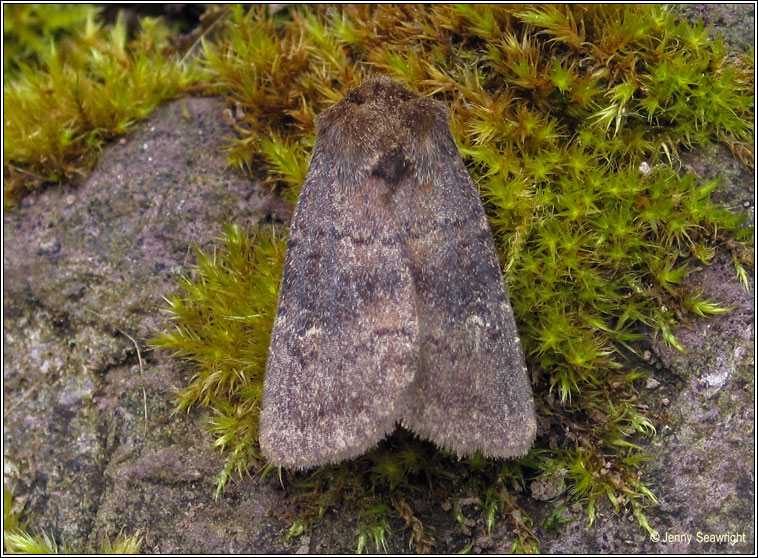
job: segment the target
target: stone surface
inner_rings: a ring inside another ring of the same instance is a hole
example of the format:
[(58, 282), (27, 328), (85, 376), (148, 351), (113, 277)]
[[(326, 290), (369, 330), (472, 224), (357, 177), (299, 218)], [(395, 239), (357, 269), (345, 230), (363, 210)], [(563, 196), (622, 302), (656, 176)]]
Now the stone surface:
[[(191, 263), (190, 243), (208, 247), (220, 233), (223, 222), (254, 223), (267, 219), (281, 222), (288, 219), (288, 207), (260, 191), (244, 176), (227, 168), (222, 147), (233, 132), (223, 121), (219, 99), (201, 98), (174, 102), (161, 108), (125, 140), (106, 148), (95, 171), (78, 185), (47, 189), (27, 196), (16, 210), (4, 215), (4, 345), (4, 468), (6, 481), (23, 500), (36, 531), (44, 531), (78, 549), (97, 544), (103, 535), (140, 530), (145, 536), (144, 552), (218, 552), (282, 550), (281, 523), (267, 516), (273, 498), (281, 498), (272, 484), (243, 480), (220, 501), (213, 500), (214, 480), (223, 463), (204, 430), (205, 417), (196, 412), (174, 417), (170, 389), (186, 384), (190, 372), (166, 354), (149, 352), (144, 341), (165, 325), (162, 296), (175, 291), (175, 275)], [(192, 119), (184, 118), (182, 104)]]
[[(754, 433), (754, 281), (752, 273), (749, 292), (740, 284), (728, 259), (723, 259), (687, 277), (688, 288), (703, 290), (706, 296), (734, 308), (731, 312), (711, 319), (699, 318), (677, 328), (674, 333), (685, 351), (680, 352), (655, 338), (650, 339), (651, 347), (665, 367), (655, 373), (658, 385), (647, 389), (647, 401), (659, 433), (651, 440), (642, 441), (648, 461), (642, 470), (642, 478), (659, 499), (659, 505), (648, 507), (645, 512), (656, 534), (652, 537), (639, 527), (634, 517), (614, 514), (608, 502), (603, 502), (595, 525), (588, 529), (584, 512), (566, 513), (572, 522), (551, 533), (541, 533), (542, 551), (550, 553), (592, 552), (601, 553), (665, 553), (692, 554), (715, 553), (751, 553), (755, 550)], [(721, 542), (706, 540), (710, 536), (727, 538)], [(535, 515), (538, 519), (545, 511), (539, 510)]]
[[(733, 308), (730, 312), (712, 319), (698, 319), (674, 331), (685, 352), (681, 352), (655, 339), (651, 345), (669, 373), (667, 380), (673, 389), (657, 393), (655, 399), (662, 400), (669, 391), (670, 404), (659, 413), (659, 433), (649, 450), (650, 461), (646, 469), (650, 479), (660, 485), (661, 506), (652, 513), (662, 541), (669, 538), (662, 551), (672, 553), (751, 552), (755, 545), (754, 438), (755, 420), (754, 393), (755, 385), (754, 276), (750, 277), (749, 292), (737, 281), (732, 263), (726, 257), (688, 277), (685, 284), (694, 291), (703, 291), (705, 296)], [(744, 540), (733, 545), (697, 541), (698, 532), (704, 535), (742, 535)]]
[(723, 35), (725, 42), (734, 50), (747, 52), (750, 46), (754, 46), (755, 34), (755, 3), (685, 4), (672, 4), (674, 12), (692, 22), (702, 21), (706, 26), (710, 26), (712, 30), (711, 36), (715, 37), (719, 32)]

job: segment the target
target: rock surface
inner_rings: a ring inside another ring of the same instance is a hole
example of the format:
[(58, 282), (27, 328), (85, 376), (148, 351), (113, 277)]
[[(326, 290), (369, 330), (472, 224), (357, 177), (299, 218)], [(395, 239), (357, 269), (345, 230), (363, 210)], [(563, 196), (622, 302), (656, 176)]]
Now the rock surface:
[(138, 529), (146, 536), (142, 551), (222, 553), (247, 550), (282, 551), (281, 523), (266, 516), (270, 504), (282, 499), (272, 482), (249, 487), (250, 481), (239, 482), (222, 500), (214, 501), (214, 480), (223, 462), (205, 432), (202, 413), (174, 417), (170, 389), (187, 384), (189, 372), (177, 360), (149, 351), (144, 341), (166, 325), (161, 297), (176, 290), (174, 274), (191, 263), (190, 242), (207, 247), (220, 233), (223, 222), (256, 223), (264, 219), (287, 220), (289, 208), (259, 190), (247, 178), (227, 168), (222, 145), (234, 134), (223, 121), (220, 99), (200, 98), (177, 101), (161, 108), (124, 141), (106, 148), (96, 169), (80, 185), (53, 188), (27, 196), (16, 210), (4, 215), (4, 476), (23, 502), (35, 528), (51, 534), (76, 549), (95, 548), (105, 533), (112, 537), (122, 529), (129, 534)]
[[(170, 389), (185, 385), (192, 371), (163, 352), (149, 352), (144, 341), (165, 325), (161, 296), (175, 291), (175, 275), (194, 261), (189, 245), (211, 246), (225, 222), (287, 221), (288, 208), (225, 165), (222, 145), (233, 132), (223, 121), (219, 99), (195, 98), (166, 104), (123, 141), (106, 148), (96, 169), (79, 184), (33, 193), (4, 218), (4, 476), (25, 506), (32, 525), (77, 549), (96, 548), (102, 536), (139, 530), (145, 537), (143, 552), (184, 553), (352, 552), (355, 548), (354, 518), (339, 510), (328, 513), (309, 537), (284, 538), (294, 516), (292, 499), (273, 477), (235, 480), (219, 499), (214, 499), (214, 480), (223, 462), (204, 429), (205, 415), (200, 411), (174, 417)], [(661, 553), (752, 552), (754, 548), (754, 290), (752, 275), (749, 293), (739, 284), (729, 261), (718, 261), (687, 278), (690, 283), (735, 310), (714, 319), (696, 319), (674, 332), (686, 350), (684, 355), (652, 339), (649, 344), (661, 363), (646, 388), (659, 433), (646, 447), (650, 459), (642, 474), (661, 502), (645, 511), (662, 540), (654, 542), (631, 516), (614, 514), (609, 504), (601, 504), (595, 526), (587, 527), (585, 511), (574, 505), (563, 512), (570, 521), (549, 532), (538, 526), (565, 498), (558, 489), (552, 492), (558, 500), (539, 502), (522, 493), (520, 502), (534, 519), (542, 551), (580, 553), (635, 552)], [(698, 174), (726, 176), (718, 191), (731, 206), (752, 212), (754, 179), (728, 152), (717, 150), (707, 158), (694, 158), (692, 165)], [(460, 550), (460, 538), (449, 533), (458, 528), (445, 504), (427, 505), (424, 523), (436, 528), (439, 553)], [(481, 524), (468, 525), (475, 551), (508, 553), (513, 537), (503, 521), (489, 538)], [(390, 552), (403, 552), (408, 534), (399, 524), (391, 533)], [(735, 544), (697, 541), (697, 534), (745, 536)]]

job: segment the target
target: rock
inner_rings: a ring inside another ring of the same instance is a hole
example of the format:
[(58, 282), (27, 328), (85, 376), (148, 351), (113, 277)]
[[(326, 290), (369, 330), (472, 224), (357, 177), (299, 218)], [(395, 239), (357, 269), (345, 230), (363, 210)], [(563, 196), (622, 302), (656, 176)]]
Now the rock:
[[(754, 480), (754, 364), (754, 284), (751, 277), (750, 292), (746, 292), (735, 276), (734, 268), (728, 258), (717, 261), (686, 282), (691, 289), (705, 289), (705, 296), (734, 307), (733, 311), (711, 319), (698, 319), (690, 327), (680, 327), (674, 333), (685, 350), (684, 354), (658, 341), (653, 341), (653, 348), (669, 371), (684, 379), (684, 387), (671, 401), (666, 411), (666, 420), (651, 448), (647, 474), (658, 481), (661, 498), (660, 507), (651, 511), (653, 527), (659, 531), (661, 540), (682, 534), (682, 539), (666, 543), (663, 551), (671, 553), (714, 552), (752, 552), (755, 540), (752, 526), (755, 507)], [(696, 542), (697, 534), (737, 534), (747, 532), (747, 539), (733, 546)]]
[(675, 12), (691, 22), (703, 21), (706, 26), (712, 27), (711, 36), (715, 39), (717, 32), (722, 33), (726, 44), (730, 46), (732, 50), (747, 52), (750, 47), (754, 46), (755, 34), (755, 5), (751, 3), (741, 4), (713, 4), (699, 3), (697, 4), (673, 4), (672, 7)]
[(646, 382), (645, 387), (648, 389), (655, 389), (660, 386), (660, 382), (653, 377), (651, 376), (646, 379)]
[[(223, 146), (232, 130), (222, 121), (220, 99), (196, 98), (166, 104), (125, 139), (105, 149), (96, 169), (82, 183), (32, 193), (13, 211), (4, 215), (4, 429), (6, 482), (23, 498), (35, 532), (43, 531), (77, 549), (96, 548), (103, 534), (149, 532), (143, 551), (180, 553), (193, 551), (209, 553), (283, 551), (286, 526), (266, 516), (269, 508), (281, 494), (272, 484), (243, 479), (217, 501), (213, 499), (215, 478), (224, 462), (204, 432), (205, 416), (199, 412), (174, 417), (170, 388), (186, 385), (190, 371), (163, 352), (150, 352), (144, 341), (165, 326), (161, 297), (176, 290), (173, 270), (187, 270), (190, 241), (207, 248), (220, 233), (223, 222), (255, 223), (268, 215), (280, 221), (288, 218), (286, 207), (261, 191), (244, 176), (227, 168)], [(182, 102), (193, 117), (189, 123), (182, 114)], [(136, 347), (127, 334), (138, 344), (144, 367), (140, 368)]]
[(561, 469), (551, 476), (539, 477), (530, 484), (530, 489), (533, 499), (541, 501), (548, 501), (553, 500), (562, 494), (566, 490), (565, 477), (567, 472), (565, 469)]

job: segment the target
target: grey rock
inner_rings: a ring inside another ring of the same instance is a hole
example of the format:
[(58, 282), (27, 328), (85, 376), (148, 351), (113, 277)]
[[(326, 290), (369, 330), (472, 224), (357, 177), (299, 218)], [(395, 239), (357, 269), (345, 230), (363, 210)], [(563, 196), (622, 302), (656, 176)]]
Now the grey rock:
[[(687, 286), (695, 290), (705, 290), (705, 296), (734, 307), (732, 311), (716, 318), (695, 320), (689, 327), (680, 327), (674, 332), (684, 349), (684, 354), (656, 339), (652, 346), (670, 373), (680, 377), (684, 386), (672, 399), (653, 445), (649, 449), (650, 461), (646, 471), (649, 477), (659, 482), (660, 506), (651, 515), (656, 519), (651, 523), (659, 532), (662, 540), (678, 534), (684, 536), (664, 545), (662, 551), (674, 553), (709, 552), (752, 552), (755, 542), (753, 523), (755, 514), (754, 471), (754, 377), (755, 363), (754, 340), (754, 280), (751, 276), (749, 293), (736, 279), (734, 269), (728, 259), (722, 259), (687, 279)], [(745, 540), (732, 545), (696, 541), (698, 535), (745, 534)]]
[(536, 478), (530, 485), (531, 494), (533, 499), (540, 501), (548, 501), (553, 500), (562, 494), (566, 488), (565, 481), (566, 471), (563, 468), (551, 476)]
[(707, 26), (711, 27), (711, 35), (714, 39), (719, 32), (723, 35), (725, 43), (730, 46), (732, 50), (746, 52), (750, 46), (754, 46), (755, 34), (755, 3), (738, 4), (734, 3), (713, 4), (679, 4), (672, 4), (672, 9), (680, 16), (693, 23), (701, 21)]
[[(150, 352), (144, 341), (166, 325), (161, 297), (176, 290), (174, 273), (187, 270), (189, 242), (208, 247), (220, 233), (223, 222), (256, 223), (267, 216), (280, 222), (288, 218), (288, 208), (227, 167), (222, 146), (234, 132), (222, 121), (220, 99), (200, 98), (174, 102), (158, 109), (149, 122), (140, 125), (127, 139), (106, 148), (95, 171), (79, 184), (44, 190), (27, 196), (17, 209), (4, 215), (4, 430), (6, 482), (23, 498), (35, 531), (48, 533), (78, 550), (96, 548), (102, 536), (140, 529), (145, 536), (144, 552), (255, 552), (283, 550), (283, 523), (267, 515), (272, 502), (281, 497), (272, 484), (243, 479), (219, 501), (213, 499), (214, 480), (224, 462), (204, 430), (205, 416), (199, 412), (174, 417), (170, 389), (185, 385), (191, 372), (164, 352)], [(127, 334), (139, 344), (144, 370), (140, 369), (136, 347)], [(183, 117), (182, 103), (192, 117), (190, 122)]]

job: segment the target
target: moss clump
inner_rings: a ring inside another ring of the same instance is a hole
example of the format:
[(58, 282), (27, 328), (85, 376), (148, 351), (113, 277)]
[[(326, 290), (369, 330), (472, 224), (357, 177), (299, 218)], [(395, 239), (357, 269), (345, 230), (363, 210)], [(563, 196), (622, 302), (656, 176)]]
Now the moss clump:
[(98, 8), (91, 5), (32, 5), (4, 4), (3, 9), (3, 67), (5, 72), (18, 71), (21, 66), (34, 62), (39, 63), (45, 56), (50, 47), (51, 40), (57, 43), (71, 38), (74, 30), (87, 24), (87, 21), (98, 13)]
[[(678, 151), (721, 140), (748, 165), (753, 165), (753, 61), (729, 55), (720, 39), (710, 40), (708, 30), (679, 21), (662, 6), (346, 6), (294, 9), (271, 17), (263, 8), (232, 7), (215, 40), (203, 43), (204, 65), (217, 91), (237, 106), (235, 125), (240, 137), (230, 148), (231, 162), (246, 168), (259, 168), (293, 202), (304, 177), (315, 132), (315, 115), (338, 100), (369, 71), (387, 72), (411, 89), (440, 98), (451, 107), (453, 133), (481, 190), (506, 272), (506, 278), (532, 376), (544, 435), (559, 442), (550, 449), (539, 445), (523, 459), (497, 463), (476, 457), (460, 462), (401, 431), (368, 454), (346, 464), (288, 478), (300, 487), (303, 516), (292, 533), (301, 532), (331, 505), (350, 502), (359, 508), (358, 549), (371, 542), (381, 550), (392, 518), (403, 518), (418, 549), (433, 543), (410, 503), (421, 493), (456, 502), (474, 498), (489, 527), (498, 515), (509, 518), (516, 536), (514, 550), (537, 549), (529, 519), (511, 495), (531, 476), (566, 475), (570, 491), (587, 505), (590, 523), (598, 500), (607, 497), (617, 509), (628, 505), (643, 528), (650, 530), (643, 509), (656, 501), (637, 471), (641, 456), (635, 437), (653, 435), (655, 428), (638, 398), (635, 381), (643, 375), (622, 355), (637, 350), (641, 323), (677, 347), (671, 328), (687, 313), (716, 314), (725, 309), (680, 287), (692, 261), (708, 264), (718, 252), (730, 251), (739, 274), (752, 256), (739, 241), (750, 237), (736, 216), (709, 201), (716, 182), (702, 183), (679, 168)], [(198, 403), (211, 407), (217, 446), (231, 449), (218, 485), (221, 490), (231, 472), (258, 463), (255, 422), (283, 252), (283, 240), (260, 232), (252, 236), (228, 227), (222, 251), (212, 258), (200, 254), (194, 279), (181, 281), (185, 294), (168, 300), (176, 328), (154, 342), (198, 364), (196, 376), (179, 396), (179, 409)], [(463, 517), (460, 506), (452, 505), (455, 518)]]
[[(4, 30), (10, 41), (10, 50), (4, 59), (4, 203), (11, 206), (23, 193), (46, 182), (54, 182), (80, 174), (93, 163), (97, 151), (104, 142), (127, 132), (135, 122), (146, 117), (160, 102), (188, 90), (201, 76), (200, 70), (193, 62), (179, 63), (178, 57), (170, 52), (170, 30), (160, 19), (144, 18), (135, 37), (129, 40), (125, 22), (120, 18), (112, 27), (99, 23), (98, 8), (90, 6), (49, 6), (16, 5), (3, 7), (5, 17)], [(50, 33), (43, 42), (36, 32)]]
[(153, 346), (173, 349), (175, 356), (190, 360), (198, 365), (198, 372), (187, 387), (179, 391), (177, 413), (196, 405), (209, 406), (214, 412), (209, 427), (216, 437), (215, 444), (219, 449), (229, 451), (225, 469), (219, 474), (218, 485), (220, 491), (235, 470), (241, 474), (247, 469), (251, 457), (258, 457), (257, 445), (258, 413), (270, 334), (276, 309), (279, 281), (284, 260), (285, 238), (262, 232), (253, 236), (236, 226), (225, 226), (222, 252), (210, 256), (196, 249), (197, 262), (193, 278), (179, 280), (184, 296), (172, 295), (166, 299), (174, 328), (152, 339)]

